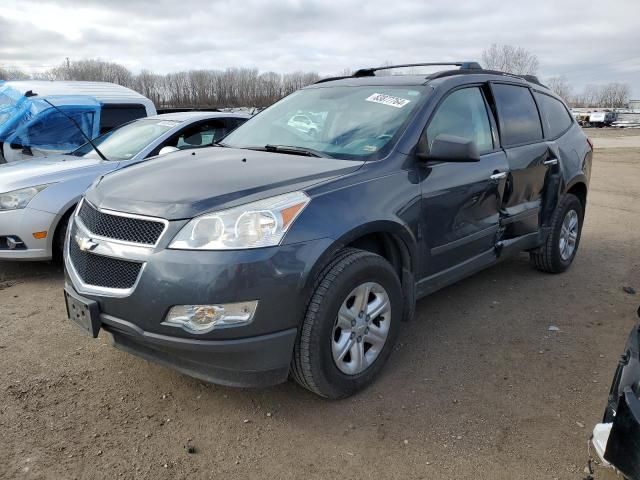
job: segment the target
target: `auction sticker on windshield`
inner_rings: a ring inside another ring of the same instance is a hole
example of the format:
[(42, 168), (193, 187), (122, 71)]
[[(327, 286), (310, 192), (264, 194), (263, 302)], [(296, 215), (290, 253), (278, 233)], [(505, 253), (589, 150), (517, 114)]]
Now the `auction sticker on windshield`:
[(168, 121), (164, 120), (166, 121), (161, 121), (157, 123), (158, 126), (171, 127), (173, 127), (179, 124), (181, 122), (169, 121)]
[(390, 106), (397, 108), (401, 108), (411, 102), (409, 100), (402, 98), (384, 94), (378, 93), (374, 93), (364, 100), (371, 102), (378, 103)]

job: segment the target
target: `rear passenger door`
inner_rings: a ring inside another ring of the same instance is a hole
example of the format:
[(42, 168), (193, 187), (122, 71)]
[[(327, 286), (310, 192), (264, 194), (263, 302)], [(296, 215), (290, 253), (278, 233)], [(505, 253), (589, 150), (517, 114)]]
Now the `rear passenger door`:
[(520, 85), (503, 83), (491, 83), (492, 91), (497, 111), (501, 142), (507, 157), (510, 171), (505, 189), (501, 219), (502, 239), (510, 239), (538, 231), (541, 208), (547, 172), (557, 159), (544, 140), (541, 119), (532, 93), (528, 87)]
[(575, 149), (575, 136), (569, 133), (576, 123), (569, 110), (561, 100), (542, 92), (534, 91), (534, 96), (543, 121), (543, 128), (549, 151), (548, 157), (545, 162), (549, 168), (545, 188), (542, 211), (542, 224), (548, 224), (552, 213), (557, 205), (563, 180), (563, 169), (568, 168), (575, 171), (582, 171), (582, 163)]

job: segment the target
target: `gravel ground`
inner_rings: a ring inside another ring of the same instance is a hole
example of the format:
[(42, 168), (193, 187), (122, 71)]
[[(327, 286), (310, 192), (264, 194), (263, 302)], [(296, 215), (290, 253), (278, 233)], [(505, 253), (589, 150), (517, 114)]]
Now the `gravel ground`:
[[(568, 273), (552, 276), (534, 271), (523, 254), (419, 301), (416, 320), (404, 326), (397, 349), (378, 382), (359, 395), (341, 402), (324, 401), (290, 383), (266, 390), (242, 390), (209, 385), (113, 349), (103, 335), (97, 340), (86, 339), (65, 317), (62, 295), (63, 276), (60, 267), (48, 264), (0, 263), (0, 478), (135, 478), (326, 479), (330, 478), (493, 479), (583, 479), (587, 458), (587, 443), (592, 426), (600, 420), (613, 371), (640, 302), (640, 296), (624, 293), (623, 285), (640, 289), (640, 147), (610, 148), (618, 136), (640, 136), (609, 129), (590, 129), (587, 133), (596, 139), (596, 152), (586, 221), (578, 257)], [(613, 472), (596, 467), (595, 479), (615, 479)]]

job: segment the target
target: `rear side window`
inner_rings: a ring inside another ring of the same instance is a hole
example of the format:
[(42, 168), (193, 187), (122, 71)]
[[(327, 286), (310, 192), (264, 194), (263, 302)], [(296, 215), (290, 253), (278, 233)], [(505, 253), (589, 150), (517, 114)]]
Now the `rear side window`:
[(539, 115), (535, 102), (528, 88), (513, 85), (499, 84), (493, 84), (492, 88), (497, 107), (502, 140), (503, 144), (507, 146), (533, 142), (542, 140), (543, 136)]
[(563, 104), (558, 100), (548, 95), (536, 92), (535, 96), (543, 116), (548, 137), (554, 138), (560, 135), (568, 129), (572, 123), (572, 118)]
[(459, 89), (450, 94), (442, 103), (434, 115), (426, 131), (428, 144), (430, 149), (435, 138), (441, 134), (453, 135), (471, 140), (476, 144), (479, 153), (485, 153), (493, 150), (493, 142), (488, 114), (483, 96), (478, 87)]
[(140, 104), (105, 104), (102, 106), (101, 113), (100, 132), (101, 134), (111, 130), (116, 127), (136, 119), (146, 117), (147, 115), (146, 108)]

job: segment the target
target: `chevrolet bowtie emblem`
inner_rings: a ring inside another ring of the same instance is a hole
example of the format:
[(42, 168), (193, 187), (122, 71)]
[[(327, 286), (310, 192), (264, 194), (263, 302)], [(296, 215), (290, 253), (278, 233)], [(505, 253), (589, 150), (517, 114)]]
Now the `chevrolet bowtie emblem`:
[(91, 239), (91, 238), (79, 236), (80, 235), (76, 235), (75, 240), (79, 247), (81, 251), (92, 251), (96, 248), (97, 248), (99, 244)]

